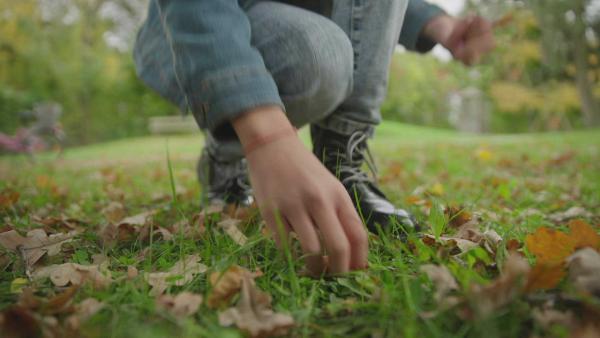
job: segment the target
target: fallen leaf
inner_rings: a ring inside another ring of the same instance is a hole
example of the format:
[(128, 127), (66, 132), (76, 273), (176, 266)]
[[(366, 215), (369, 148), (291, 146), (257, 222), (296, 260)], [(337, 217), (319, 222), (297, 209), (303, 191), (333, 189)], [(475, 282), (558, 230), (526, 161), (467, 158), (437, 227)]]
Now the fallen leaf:
[(263, 337), (285, 335), (294, 324), (294, 319), (290, 315), (279, 313), (275, 313), (271, 308), (271, 297), (266, 293), (257, 288), (252, 277), (252, 276), (243, 273), (241, 287), (241, 294), (236, 306), (219, 313), (219, 323), (224, 326), (229, 326), (235, 324), (238, 328), (252, 337)]
[(569, 279), (576, 289), (584, 293), (593, 294), (600, 298), (600, 253), (591, 248), (582, 248), (566, 259), (569, 272)]
[(545, 227), (540, 227), (532, 234), (528, 234), (525, 239), (526, 246), (529, 251), (537, 257), (537, 264), (557, 265), (563, 263), (564, 259), (570, 255), (574, 250), (575, 246), (575, 242), (572, 237), (563, 232)]
[(156, 211), (158, 210), (149, 210), (151, 211), (146, 211), (139, 214), (121, 219), (117, 224), (118, 225), (144, 226), (151, 221), (151, 217), (158, 212)]
[(119, 202), (111, 201), (101, 212), (109, 222), (114, 223), (115, 223), (125, 218), (126, 214), (126, 212), (125, 208), (123, 204)]
[(434, 285), (436, 289), (434, 296), (435, 300), (439, 303), (446, 297), (448, 293), (454, 290), (458, 290), (458, 285), (455, 279), (447, 268), (448, 267), (443, 266), (430, 264), (420, 266), (419, 270), (427, 275)]
[(182, 286), (192, 281), (195, 275), (206, 272), (207, 268), (205, 265), (200, 263), (200, 257), (197, 255), (188, 255), (185, 259), (178, 261), (172, 268), (165, 272), (157, 272), (144, 274), (145, 280), (153, 287), (149, 294), (156, 296), (163, 294), (166, 289), (171, 285)]
[(82, 323), (86, 321), (101, 310), (106, 306), (103, 302), (98, 301), (97, 299), (91, 298), (87, 298), (80, 303), (75, 305), (74, 313), (67, 317), (65, 320), (66, 325), (72, 330), (78, 330)]
[(44, 230), (48, 233), (57, 233), (57, 230), (61, 230), (69, 232), (72, 231), (82, 231), (81, 227), (85, 222), (81, 220), (74, 218), (68, 217), (61, 214), (60, 216), (46, 217), (40, 217), (36, 215), (32, 215), (32, 221), (36, 223), (44, 226)]
[(127, 279), (132, 280), (137, 277), (139, 273), (137, 268), (133, 266), (128, 266), (127, 269)]
[(6, 188), (1, 191), (0, 192), (0, 210), (5, 209), (7, 209), (13, 207), (18, 201), (20, 197), (20, 193), (10, 188)]
[(444, 195), (445, 191), (445, 190), (442, 184), (438, 182), (437, 182), (430, 187), (427, 192), (432, 195), (435, 196), (440, 196)]
[(19, 253), (22, 255), (27, 267), (31, 267), (45, 255), (52, 256), (56, 255), (60, 253), (62, 244), (70, 242), (77, 232), (51, 234), (49, 237), (43, 229), (35, 229), (28, 232), (25, 238), (14, 230), (7, 231), (0, 234), (0, 245), (6, 249)]
[(106, 268), (102, 268), (98, 265), (82, 265), (74, 263), (65, 263), (58, 265), (52, 265), (45, 267), (41, 267), (33, 272), (33, 278), (36, 279), (50, 278), (54, 285), (61, 287), (69, 285), (81, 285), (87, 281), (91, 282), (96, 288), (104, 288), (112, 283), (111, 274)]
[(207, 304), (210, 308), (218, 308), (229, 304), (231, 300), (240, 290), (243, 278), (246, 274), (252, 278), (258, 277), (262, 273), (258, 272), (251, 272), (244, 268), (237, 265), (233, 265), (223, 272), (213, 272), (209, 277), (209, 281), (212, 287), (210, 294), (208, 295)]
[(556, 156), (549, 160), (548, 163), (551, 165), (557, 166), (562, 165), (569, 161), (573, 159), (577, 154), (574, 150), (569, 150), (564, 153)]
[(471, 287), (471, 301), (477, 315), (485, 318), (498, 309), (503, 307), (511, 302), (522, 294), (526, 285), (527, 277), (530, 271), (530, 266), (524, 258), (515, 254), (511, 254), (507, 259), (505, 263), (500, 276), (490, 284), (485, 286), (476, 284)]
[(526, 292), (531, 292), (539, 290), (550, 289), (555, 288), (564, 277), (566, 274), (563, 263), (557, 264), (542, 263), (535, 265), (529, 274), (526, 287)]
[(157, 298), (157, 305), (170, 313), (176, 317), (186, 317), (195, 314), (198, 310), (201, 304), (203, 299), (201, 295), (196, 294), (189, 292), (183, 292), (175, 296), (169, 295), (162, 295)]
[(589, 224), (582, 220), (571, 220), (568, 225), (570, 230), (570, 235), (575, 241), (574, 249), (579, 249), (585, 247), (589, 247), (594, 248), (600, 250), (600, 236)]
[(10, 293), (21, 293), (23, 288), (29, 284), (29, 280), (25, 278), (16, 278), (11, 282), (10, 287)]
[(563, 312), (555, 309), (549, 308), (542, 309), (534, 308), (532, 311), (532, 316), (535, 321), (542, 327), (546, 329), (550, 329), (553, 325), (560, 325), (570, 329), (576, 326), (578, 323), (577, 319), (571, 311), (567, 311)]
[(451, 255), (455, 255), (466, 252), (480, 246), (479, 244), (472, 241), (460, 238), (454, 237), (447, 237), (443, 236), (436, 240), (435, 236), (429, 234), (423, 235), (422, 241), (426, 244), (430, 246), (439, 245), (441, 244), (444, 248), (448, 250)]
[(486, 147), (481, 147), (477, 149), (474, 154), (477, 159), (484, 162), (488, 162), (492, 160), (494, 158), (494, 154)]
[(218, 226), (222, 228), (229, 237), (236, 243), (242, 246), (247, 243), (247, 237), (239, 230), (238, 225), (242, 222), (239, 220), (231, 218), (226, 218), (228, 219), (223, 220), (218, 223)]
[(472, 219), (472, 215), (462, 207), (454, 206), (448, 206), (444, 209), (444, 213), (449, 221), (448, 223), (450, 227), (454, 228), (458, 228), (463, 225), (471, 221)]
[(553, 221), (558, 223), (575, 218), (591, 218), (592, 214), (585, 209), (581, 207), (572, 207), (567, 210), (563, 212), (557, 212), (549, 215), (548, 218)]

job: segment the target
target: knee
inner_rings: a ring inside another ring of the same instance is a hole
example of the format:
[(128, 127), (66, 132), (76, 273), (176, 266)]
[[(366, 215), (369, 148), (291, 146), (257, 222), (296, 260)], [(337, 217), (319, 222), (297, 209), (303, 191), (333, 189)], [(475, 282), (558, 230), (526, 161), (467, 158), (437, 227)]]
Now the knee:
[(267, 66), (273, 75), (291, 121), (297, 127), (323, 119), (337, 108), (349, 95), (352, 89), (353, 67), (353, 47), (347, 35), (334, 23), (319, 16), (319, 22), (311, 22), (310, 17), (308, 21), (289, 27), (290, 31), (284, 33), (280, 32), (282, 39), (277, 39), (279, 43), (270, 43), (277, 45), (276, 50), (271, 50), (263, 54)]
[(352, 89), (353, 67), (353, 49), (350, 41), (344, 32), (332, 22), (331, 25), (322, 26), (301, 33), (297, 41), (298, 57), (294, 64), (290, 77), (293, 81), (285, 82), (282, 87), (282, 97), (286, 102), (286, 96), (290, 96), (290, 108), (294, 108), (294, 104), (300, 104), (306, 111), (302, 112), (308, 117), (308, 121), (301, 121), (305, 123), (314, 122), (323, 118), (337, 108), (349, 95)]

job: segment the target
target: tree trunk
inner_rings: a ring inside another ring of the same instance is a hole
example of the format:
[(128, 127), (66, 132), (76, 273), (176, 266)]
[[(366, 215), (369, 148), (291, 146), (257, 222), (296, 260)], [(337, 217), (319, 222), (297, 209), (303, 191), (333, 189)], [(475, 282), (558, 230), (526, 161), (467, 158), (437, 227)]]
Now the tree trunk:
[(576, 85), (581, 101), (582, 110), (584, 121), (586, 127), (591, 127), (600, 125), (600, 104), (597, 98), (595, 98), (593, 91), (593, 85), (588, 76), (589, 68), (587, 57), (588, 51), (588, 46), (585, 34), (585, 23), (583, 23), (584, 7), (582, 6), (577, 14), (580, 21), (578, 27), (579, 29), (575, 29), (573, 36), (573, 45), (574, 61), (576, 69)]

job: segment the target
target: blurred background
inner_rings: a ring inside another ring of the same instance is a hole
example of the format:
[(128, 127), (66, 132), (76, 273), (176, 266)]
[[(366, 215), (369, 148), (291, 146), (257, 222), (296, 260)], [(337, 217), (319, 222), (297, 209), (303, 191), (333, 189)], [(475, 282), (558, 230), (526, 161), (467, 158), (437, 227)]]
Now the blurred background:
[[(466, 132), (508, 133), (581, 129), (600, 125), (600, 0), (526, 0), (522, 1), (438, 0), (438, 4), (454, 15), (476, 12), (492, 20), (508, 19), (507, 24), (496, 31), (498, 49), (479, 66), (470, 69), (452, 61), (448, 53), (439, 46), (427, 56), (408, 53), (399, 47), (393, 61), (388, 98), (382, 109), (385, 119), (414, 124), (455, 129)], [(0, 0), (0, 132), (11, 136), (31, 121), (31, 111), (47, 116), (51, 110), (59, 115), (66, 137), (63, 141), (68, 145), (85, 144), (107, 140), (184, 129), (171, 119), (159, 118), (179, 115), (176, 108), (145, 87), (136, 77), (131, 52), (137, 28), (145, 15), (147, 0)]]

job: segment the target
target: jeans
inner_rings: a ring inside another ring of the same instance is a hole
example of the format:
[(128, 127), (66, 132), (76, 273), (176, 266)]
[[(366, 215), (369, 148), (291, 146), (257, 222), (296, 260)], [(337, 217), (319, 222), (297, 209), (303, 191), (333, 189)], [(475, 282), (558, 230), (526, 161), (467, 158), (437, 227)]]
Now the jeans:
[[(316, 12), (279, 2), (259, 1), (247, 9), (252, 31), (252, 44), (261, 54), (276, 83), (289, 120), (297, 128), (310, 124), (316, 124), (321, 127), (342, 134), (348, 135), (360, 129), (372, 134), (375, 126), (381, 122), (380, 107), (386, 95), (389, 69), (393, 51), (397, 43), (409, 0), (332, 0), (329, 9)], [(238, 138), (217, 139), (207, 131), (206, 146), (210, 154), (221, 161), (230, 161), (244, 157)]]

